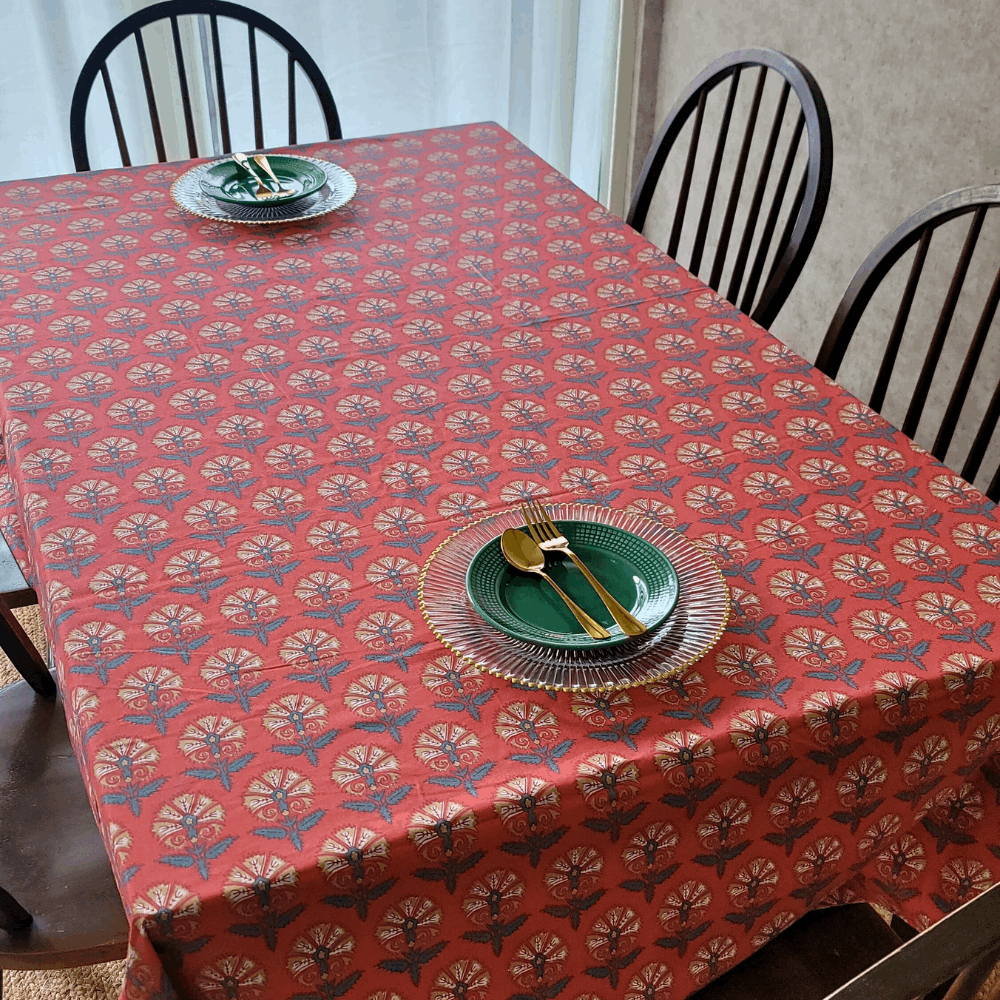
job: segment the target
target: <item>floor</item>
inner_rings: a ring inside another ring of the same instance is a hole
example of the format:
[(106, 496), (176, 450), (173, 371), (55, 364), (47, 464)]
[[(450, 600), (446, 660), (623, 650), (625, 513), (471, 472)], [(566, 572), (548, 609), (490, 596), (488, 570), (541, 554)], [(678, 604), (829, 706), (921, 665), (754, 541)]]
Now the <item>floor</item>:
[[(122, 982), (124, 962), (114, 962), (101, 965), (55, 972), (3, 972), (3, 1000), (116, 1000)], [(45, 640), (37, 607), (18, 609), (16, 613), (40, 649), (45, 650)], [(19, 678), (4, 656), (0, 652), (0, 688), (15, 681)], [(980, 993), (981, 1000), (986, 1000), (991, 990), (1000, 987), (1000, 965)]]

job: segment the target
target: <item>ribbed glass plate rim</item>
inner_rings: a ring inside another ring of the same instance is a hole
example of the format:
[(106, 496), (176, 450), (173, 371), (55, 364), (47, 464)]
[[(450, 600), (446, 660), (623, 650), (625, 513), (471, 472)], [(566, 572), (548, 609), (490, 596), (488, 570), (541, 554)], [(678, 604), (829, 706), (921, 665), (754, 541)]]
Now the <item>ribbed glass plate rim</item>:
[(507, 636), (484, 621), (475, 610), (464, 588), (469, 562), (480, 548), (505, 530), (524, 526), (520, 508), (512, 508), (482, 517), (457, 530), (436, 547), (421, 570), (418, 589), (420, 610), (436, 638), (455, 655), (506, 681), (540, 689), (572, 691), (614, 691), (659, 681), (683, 670), (706, 654), (720, 640), (730, 613), (730, 593), (724, 578), (714, 560), (681, 534), (649, 518), (620, 509), (573, 503), (545, 504), (553, 520), (592, 520), (629, 531), (657, 547), (672, 563), (679, 577), (680, 595), (673, 611), (658, 628), (619, 646), (579, 650), (542, 647)]

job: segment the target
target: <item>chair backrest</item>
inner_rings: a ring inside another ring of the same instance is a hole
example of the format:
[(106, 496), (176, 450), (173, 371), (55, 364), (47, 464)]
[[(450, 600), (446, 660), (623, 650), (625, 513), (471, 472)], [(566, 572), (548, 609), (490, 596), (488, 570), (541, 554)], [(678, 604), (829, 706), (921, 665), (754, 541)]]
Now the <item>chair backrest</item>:
[[(858, 324), (881, 283), (908, 250), (916, 245), (916, 250), (868, 403), (875, 410), (881, 412), (934, 233), (942, 225), (961, 216), (971, 215), (969, 226), (922, 364), (901, 429), (911, 439), (916, 433), (988, 211), (1000, 205), (1000, 184), (956, 190), (937, 199), (915, 213), (882, 240), (868, 256), (852, 280), (835, 313), (817, 357), (816, 366), (831, 378), (836, 377)], [(1000, 269), (988, 293), (931, 449), (933, 457), (945, 461), (1000, 300)], [(970, 483), (977, 475), (1000, 416), (1000, 378), (990, 402), (983, 411), (979, 427), (960, 474)], [(992, 501), (1000, 500), (1000, 467), (985, 492)]]
[[(71, 143), (76, 170), (91, 170), (86, 141), (86, 113), (92, 87), (99, 73), (103, 80), (123, 166), (130, 166), (131, 162), (120, 113), (107, 64), (109, 55), (131, 35), (135, 42), (158, 160), (163, 163), (167, 157), (149, 62), (141, 30), (144, 26), (169, 18), (189, 155), (199, 157), (189, 81), (183, 53), (178, 17), (207, 14), (210, 28), (214, 85), (223, 153), (232, 153), (229, 118), (218, 24), (219, 16), (247, 24), (251, 88), (256, 148), (264, 148), (260, 78), (256, 32), (261, 32), (277, 42), (287, 52), (288, 144), (297, 144), (297, 99), (295, 85), (295, 65), (300, 66), (311, 83), (325, 120), (329, 140), (342, 138), (341, 126), (332, 93), (319, 67), (305, 49), (292, 35), (271, 19), (238, 4), (219, 0), (168, 0), (148, 7), (124, 19), (104, 36), (87, 59), (78, 79), (71, 102), (70, 123)], [(211, 81), (206, 81), (206, 91), (210, 91)]]
[(828, 996), (825, 1000), (913, 1000), (957, 976), (944, 1000), (973, 1000), (983, 983), (1000, 960), (1000, 883), (951, 912), (927, 930), (917, 935)]
[[(640, 174), (626, 221), (639, 232), (643, 231), (656, 185), (677, 139), (691, 116), (695, 115), (679, 190), (673, 200), (674, 212), (666, 252), (677, 258), (699, 149), (709, 93), (728, 79), (729, 84), (689, 259), (681, 262), (765, 328), (770, 326), (795, 283), (812, 248), (826, 208), (832, 172), (833, 144), (829, 114), (820, 88), (806, 67), (791, 57), (769, 49), (757, 48), (734, 51), (711, 64), (686, 88), (656, 136)], [(708, 279), (700, 273), (739, 87), (744, 75), (752, 80), (753, 91)], [(776, 74), (783, 83), (738, 245), (733, 231), (767, 77)], [(782, 165), (771, 187), (769, 206), (763, 209), (789, 99), (793, 90), (800, 107)], [(807, 140), (807, 159), (799, 183), (790, 183), (803, 131)], [(786, 220), (772, 253), (772, 243), (783, 207), (787, 210)], [(736, 248), (725, 290), (722, 282), (731, 248)], [(768, 257), (772, 263), (764, 278)]]

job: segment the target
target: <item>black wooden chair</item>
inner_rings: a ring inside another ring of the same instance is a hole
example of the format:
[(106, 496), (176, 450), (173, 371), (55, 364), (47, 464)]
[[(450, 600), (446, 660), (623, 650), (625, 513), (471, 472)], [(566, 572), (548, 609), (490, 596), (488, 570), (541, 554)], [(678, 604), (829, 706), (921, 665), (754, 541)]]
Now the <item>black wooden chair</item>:
[(7, 544), (0, 535), (0, 646), (24, 680), (0, 689), (0, 969), (27, 970), (71, 968), (125, 957), (129, 929), (105, 850), (93, 816), (67, 730), (64, 708), (57, 698), (57, 686), (42, 657), (10, 609), (36, 603), (36, 592), (28, 586)]
[[(812, 911), (737, 966), (693, 995), (692, 1000), (904, 1000), (973, 1000), (1000, 959), (1000, 883), (956, 909), (927, 930), (903, 942), (868, 904), (856, 904)], [(1000, 984), (992, 987), (987, 1000), (999, 1000)]]
[[(23, 681), (0, 689), (0, 969), (17, 970), (63, 969), (124, 958), (127, 949), (128, 923), (71, 745), (63, 705), (56, 699), (53, 679), (45, 672), (53, 697), (40, 697)], [(37, 690), (43, 686), (36, 676), (31, 686)]]
[[(658, 181), (679, 136), (693, 114), (694, 121), (679, 189), (672, 199), (673, 217), (666, 252), (677, 260), (701, 140), (706, 108), (711, 91), (729, 80), (725, 104), (705, 184), (705, 192), (689, 257), (679, 262), (767, 329), (771, 325), (795, 283), (812, 248), (826, 208), (831, 179), (833, 150), (832, 132), (826, 104), (818, 84), (803, 65), (791, 57), (769, 49), (757, 48), (735, 51), (712, 63), (683, 91), (654, 140), (638, 180), (626, 221), (642, 233)], [(710, 272), (707, 278), (700, 274), (738, 91), (744, 72), (754, 80), (753, 92)], [(783, 83), (738, 245), (733, 232), (767, 77), (776, 73)], [(765, 212), (765, 196), (792, 90), (801, 108)], [(807, 161), (799, 182), (790, 184), (803, 131), (807, 138)], [(788, 210), (786, 222), (772, 252), (772, 242), (784, 207)], [(730, 261), (728, 280), (723, 293), (723, 276)]]
[[(148, 59), (141, 29), (159, 20), (169, 19), (190, 158), (199, 157), (189, 83), (182, 49), (178, 17), (207, 14), (210, 26), (215, 91), (223, 152), (232, 153), (229, 117), (217, 18), (228, 18), (247, 24), (251, 88), (256, 148), (264, 148), (260, 82), (256, 31), (268, 36), (287, 51), (288, 145), (298, 143), (297, 121), (296, 65), (301, 67), (312, 86), (325, 120), (328, 139), (342, 139), (340, 120), (331, 91), (317, 64), (300, 43), (276, 22), (246, 7), (223, 0), (166, 0), (143, 9), (123, 20), (104, 36), (86, 60), (77, 82), (71, 103), (70, 122), (71, 145), (77, 172), (91, 169), (86, 136), (86, 112), (93, 84), (100, 73), (106, 92), (123, 166), (132, 165), (107, 62), (109, 55), (132, 35), (136, 46), (158, 161), (166, 161), (166, 152)], [(211, 81), (206, 81), (206, 90), (211, 89)]]
[[(907, 251), (916, 245), (916, 250), (869, 400), (869, 406), (881, 413), (935, 230), (960, 216), (971, 215), (969, 226), (900, 429), (911, 439), (916, 433), (988, 211), (1000, 205), (1000, 184), (956, 190), (937, 199), (915, 213), (882, 240), (869, 255), (852, 280), (835, 313), (817, 357), (816, 366), (831, 378), (836, 377), (856, 329), (877, 288)], [(930, 453), (944, 462), (960, 418), (1000, 299), (1000, 274), (998, 270), (980, 314)], [(961, 476), (971, 483), (977, 475), (1000, 416), (1000, 379), (982, 415), (977, 432), (961, 470)], [(985, 491), (990, 500), (1000, 500), (1000, 467)]]

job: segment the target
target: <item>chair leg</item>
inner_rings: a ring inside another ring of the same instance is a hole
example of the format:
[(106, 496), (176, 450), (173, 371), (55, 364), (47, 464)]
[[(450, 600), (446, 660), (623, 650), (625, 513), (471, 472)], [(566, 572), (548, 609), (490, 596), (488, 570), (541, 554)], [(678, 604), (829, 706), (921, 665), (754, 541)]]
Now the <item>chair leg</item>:
[[(920, 933), (896, 914), (893, 914), (891, 921), (891, 928), (900, 938), (905, 943)], [(925, 994), (922, 1000), (955, 1000), (949, 992), (958, 980), (957, 976), (933, 988), (929, 993)]]
[(16, 669), (37, 694), (45, 698), (54, 699), (57, 693), (57, 687), (41, 656), (12, 612), (5, 598), (0, 594), (0, 647), (10, 660)]

